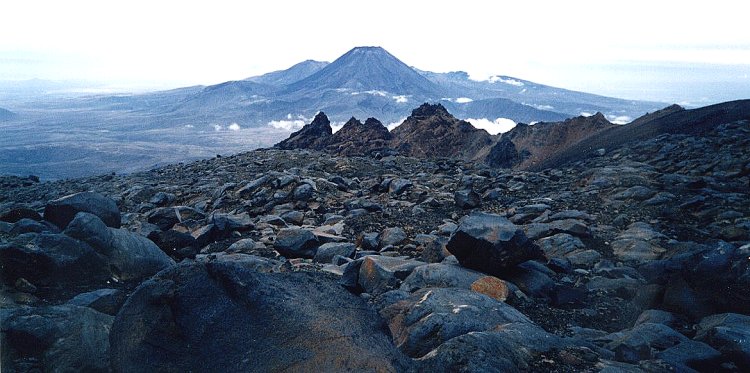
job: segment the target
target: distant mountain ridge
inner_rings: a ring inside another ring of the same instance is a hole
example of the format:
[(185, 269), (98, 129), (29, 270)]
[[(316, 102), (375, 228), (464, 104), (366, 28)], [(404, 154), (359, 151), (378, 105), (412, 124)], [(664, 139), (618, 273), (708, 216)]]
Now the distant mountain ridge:
[(0, 121), (4, 121), (14, 119), (17, 117), (17, 114), (9, 110), (2, 108), (0, 108)]
[[(456, 158), (469, 161), (483, 162), (491, 167), (540, 170), (602, 154), (625, 144), (654, 138), (663, 134), (699, 134), (717, 125), (744, 120), (750, 122), (750, 100), (740, 100), (689, 110), (673, 105), (653, 113), (647, 114), (629, 124), (622, 125), (612, 124), (601, 112), (588, 116), (581, 116), (558, 122), (544, 122), (533, 125), (519, 124), (509, 132), (494, 136), (481, 129), (474, 128), (470, 123), (457, 119), (440, 104), (424, 104), (412, 111), (411, 115), (389, 133), (381, 123), (372, 117), (366, 121), (368, 128), (353, 117), (344, 127), (356, 136), (333, 134), (327, 117), (322, 112), (317, 115), (314, 121), (274, 147), (282, 149), (306, 149), (321, 150), (340, 155), (372, 156), (377, 152), (383, 154), (397, 154), (421, 158)], [(342, 140), (354, 137), (356, 141)]]
[(485, 81), (472, 80), (466, 72), (438, 73), (419, 70), (409, 66), (381, 47), (355, 47), (331, 63), (307, 60), (285, 69), (239, 81), (228, 82), (204, 88), (199, 92), (177, 104), (170, 114), (176, 116), (201, 115), (207, 120), (233, 121), (254, 127), (262, 126), (290, 115), (310, 118), (319, 111), (325, 111), (332, 122), (343, 123), (351, 116), (366, 118), (377, 117), (385, 123), (399, 122), (408, 116), (415, 104), (423, 102), (438, 102), (461, 118), (511, 119), (516, 122), (558, 121), (585, 113), (603, 112), (610, 120), (622, 122), (662, 108), (664, 104), (618, 99), (561, 89), (507, 76), (494, 76)]

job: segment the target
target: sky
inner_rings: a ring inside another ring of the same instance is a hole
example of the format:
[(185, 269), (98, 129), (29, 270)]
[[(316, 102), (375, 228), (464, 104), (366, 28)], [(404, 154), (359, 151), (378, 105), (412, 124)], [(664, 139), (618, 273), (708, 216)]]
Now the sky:
[(281, 0), (258, 2), (214, 0), (210, 1), (44, 1), (27, 0), (5, 2), (0, 27), (0, 80), (50, 79), (55, 80), (84, 80), (128, 88), (167, 88), (236, 80), (286, 68), (305, 59), (331, 61), (355, 46), (380, 45), (412, 67), (437, 72), (464, 70), (478, 80), (498, 73), (549, 85), (626, 98), (693, 102), (750, 97), (750, 34), (747, 30), (746, 6), (738, 1), (635, 1), (619, 2), (589, 1), (535, 1), (493, 2), (484, 0), (440, 1), (291, 1)]

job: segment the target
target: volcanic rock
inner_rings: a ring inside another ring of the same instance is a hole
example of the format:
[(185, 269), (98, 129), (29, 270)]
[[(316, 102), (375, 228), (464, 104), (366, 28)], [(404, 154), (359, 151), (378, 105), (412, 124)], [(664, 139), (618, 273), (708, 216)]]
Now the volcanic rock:
[(446, 246), (447, 250), (453, 254), (463, 266), (501, 277), (503, 273), (524, 261), (542, 257), (539, 248), (531, 242), (520, 228), (501, 216), (483, 213), (474, 213), (461, 220), (458, 230), (454, 232)]

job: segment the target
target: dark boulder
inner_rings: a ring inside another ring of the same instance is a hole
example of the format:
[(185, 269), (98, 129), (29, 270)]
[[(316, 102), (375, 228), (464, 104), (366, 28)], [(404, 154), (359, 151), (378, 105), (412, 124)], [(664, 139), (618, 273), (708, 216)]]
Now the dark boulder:
[(454, 288), (426, 288), (414, 292), (410, 297), (383, 308), (380, 312), (388, 322), (395, 344), (407, 355), (417, 358), (422, 357), (448, 340), (470, 332), (490, 330), (498, 325), (515, 322), (532, 323), (528, 318), (511, 306), (487, 296), (466, 289)]
[(280, 230), (274, 243), (274, 249), (287, 258), (313, 258), (320, 243), (312, 231), (306, 229), (296, 228), (286, 228)]
[(463, 189), (465, 190), (460, 190), (454, 193), (454, 201), (457, 207), (464, 209), (469, 209), (476, 208), (481, 206), (481, 196), (472, 189)]
[(543, 258), (541, 250), (527, 238), (522, 229), (501, 216), (483, 213), (475, 213), (461, 220), (458, 230), (453, 233), (446, 246), (447, 250), (453, 254), (463, 266), (500, 277), (506, 271), (527, 260)]
[(127, 294), (121, 290), (106, 288), (80, 294), (71, 299), (68, 304), (85, 307), (88, 307), (105, 314), (115, 316), (126, 300)]
[(109, 272), (106, 260), (95, 251), (90, 245), (61, 234), (40, 233), (42, 234), (28, 233), (16, 237), (7, 243), (0, 245), (0, 275), (5, 284), (14, 284), (18, 278), (23, 278), (38, 286), (56, 286), (78, 284), (91, 284), (102, 283), (109, 278)]
[(161, 230), (165, 231), (171, 228), (177, 223), (181, 223), (187, 220), (201, 220), (205, 218), (205, 215), (199, 211), (193, 208), (185, 206), (177, 206), (173, 207), (165, 207), (153, 209), (146, 214), (147, 221), (158, 226)]
[(35, 211), (29, 208), (23, 207), (16, 207), (8, 210), (4, 212), (0, 213), (0, 220), (5, 222), (14, 223), (22, 219), (29, 219), (39, 221), (43, 218)]
[(115, 201), (101, 194), (94, 192), (81, 192), (48, 202), (44, 211), (44, 219), (53, 223), (63, 230), (78, 212), (87, 212), (96, 215), (109, 227), (119, 228), (121, 224), (120, 212)]
[(26, 308), (0, 311), (0, 324), (2, 332), (3, 352), (3, 371), (36, 371), (69, 372), (79, 371), (90, 372), (110, 372), (109, 345), (108, 334), (114, 318), (89, 308), (69, 305), (42, 308)]
[(306, 272), (288, 273), (260, 273), (240, 262), (218, 260), (202, 263), (183, 263), (143, 283), (128, 300), (115, 320), (110, 337), (113, 370), (136, 372), (166, 371), (171, 372), (200, 371), (405, 371), (411, 363), (392, 346), (382, 320), (363, 300), (345, 291), (334, 281), (324, 275)]
[(84, 241), (105, 258), (110, 270), (118, 279), (125, 280), (141, 279), (152, 275), (175, 263), (157, 245), (147, 238), (123, 229), (108, 228), (98, 217), (92, 214), (82, 212), (77, 214), (64, 233)]

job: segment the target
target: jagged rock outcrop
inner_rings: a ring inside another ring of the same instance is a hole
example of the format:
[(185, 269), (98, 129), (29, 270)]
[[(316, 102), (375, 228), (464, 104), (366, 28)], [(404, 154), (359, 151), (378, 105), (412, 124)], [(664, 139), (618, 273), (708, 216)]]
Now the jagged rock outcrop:
[(428, 158), (450, 157), (471, 160), (480, 159), (484, 157), (493, 141), (493, 137), (483, 130), (476, 128), (468, 122), (460, 120), (451, 115), (441, 104), (429, 104), (425, 103), (418, 108), (413, 110), (411, 115), (400, 125), (391, 131), (393, 138), (390, 145), (401, 154), (415, 157)]
[(601, 112), (588, 117), (581, 116), (560, 122), (546, 123), (542, 122), (532, 125), (520, 123), (510, 131), (502, 135), (500, 141), (493, 146), (485, 160), (491, 166), (506, 168), (516, 168), (525, 169), (537, 164), (541, 161), (550, 157), (589, 137), (594, 136), (601, 131), (613, 125), (605, 117)]
[(364, 124), (352, 116), (340, 130), (333, 134), (326, 149), (330, 153), (349, 156), (364, 155), (369, 155), (375, 152), (387, 149), (389, 145), (389, 141), (392, 137), (389, 131), (381, 122), (374, 118), (368, 118)]
[(322, 150), (328, 143), (332, 134), (332, 130), (329, 119), (323, 112), (319, 112), (310, 124), (306, 125), (301, 129), (291, 134), (289, 138), (280, 142), (273, 147), (287, 150), (294, 149), (305, 149)]

